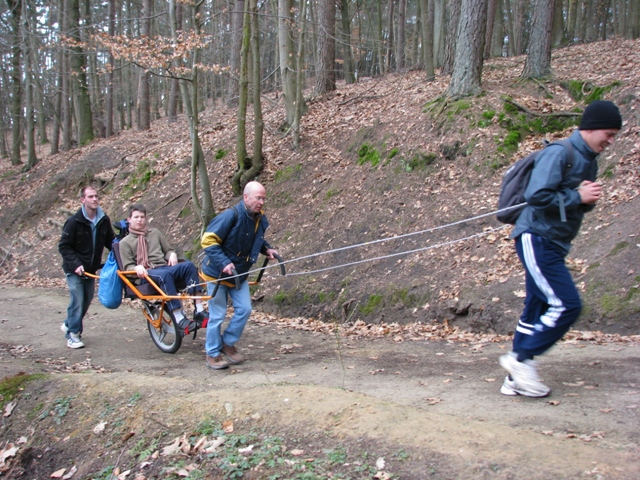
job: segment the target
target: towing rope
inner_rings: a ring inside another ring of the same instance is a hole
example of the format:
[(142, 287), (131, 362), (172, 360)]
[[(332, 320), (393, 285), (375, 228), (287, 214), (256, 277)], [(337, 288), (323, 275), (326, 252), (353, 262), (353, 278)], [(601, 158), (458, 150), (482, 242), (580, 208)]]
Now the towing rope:
[[(374, 240), (319, 252), (287, 260), (281, 262), (250, 270), (246, 273), (233, 276), (224, 277), (225, 281), (231, 280), (237, 277), (249, 275), (264, 270), (286, 264), (318, 257), (324, 255), (373, 245), (384, 242), (393, 241), (412, 236), (428, 233), (481, 219), (524, 206), (526, 202), (443, 225), (397, 236), (378, 239)], [(442, 247), (465, 241), (499, 231), (510, 225), (503, 225), (465, 237), (421, 248), (346, 263), (314, 270), (289, 273), (286, 276), (294, 276), (307, 275), (346, 267), (368, 262), (381, 260), (398, 256), (405, 255)], [(206, 285), (207, 282), (189, 286), (189, 288)], [(205, 255), (203, 251), (199, 256)]]

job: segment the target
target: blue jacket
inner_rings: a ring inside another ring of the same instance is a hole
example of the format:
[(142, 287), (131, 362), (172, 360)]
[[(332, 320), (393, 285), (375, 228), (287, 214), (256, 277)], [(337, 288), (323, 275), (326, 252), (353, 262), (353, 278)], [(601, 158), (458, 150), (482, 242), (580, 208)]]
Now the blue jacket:
[[(248, 272), (256, 261), (260, 253), (266, 254), (267, 249), (271, 248), (264, 237), (269, 224), (266, 217), (262, 214), (252, 217), (246, 208), (243, 200), (238, 205), (224, 211), (215, 217), (208, 226), (200, 242), (205, 253), (205, 258), (202, 263), (202, 271), (206, 276), (216, 279), (220, 278), (222, 269), (230, 263), (234, 264), (238, 274), (244, 274)], [(245, 281), (248, 275), (243, 275), (240, 280)]]
[[(577, 129), (569, 138), (574, 148), (573, 157), (573, 166), (567, 169), (568, 155), (566, 148), (560, 145), (551, 145), (536, 159), (529, 183), (524, 195), (528, 205), (524, 208), (515, 225), (511, 238), (515, 238), (527, 231), (552, 241), (565, 255), (570, 251), (571, 242), (578, 233), (585, 213), (595, 206), (582, 204), (577, 188), (583, 180), (595, 181), (598, 167), (597, 160), (598, 154), (592, 151), (582, 138)], [(565, 209), (566, 221), (561, 221), (561, 208)]]

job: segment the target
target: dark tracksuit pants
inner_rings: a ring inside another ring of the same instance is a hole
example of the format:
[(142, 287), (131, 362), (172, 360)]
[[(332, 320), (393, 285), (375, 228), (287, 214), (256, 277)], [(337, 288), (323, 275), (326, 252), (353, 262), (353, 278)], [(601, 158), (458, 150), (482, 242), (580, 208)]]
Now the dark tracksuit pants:
[(525, 307), (517, 326), (513, 341), (513, 351), (518, 354), (518, 360), (530, 359), (547, 351), (566, 333), (579, 316), (582, 306), (579, 294), (565, 263), (564, 253), (550, 241), (532, 233), (526, 232), (515, 239), (516, 249), (519, 257), (526, 270), (526, 290)]

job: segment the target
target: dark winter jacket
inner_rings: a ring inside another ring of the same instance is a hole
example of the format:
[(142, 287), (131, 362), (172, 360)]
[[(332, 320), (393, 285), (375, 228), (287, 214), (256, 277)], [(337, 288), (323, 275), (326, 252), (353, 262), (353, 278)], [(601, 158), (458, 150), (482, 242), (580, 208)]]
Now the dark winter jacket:
[(95, 236), (92, 230), (92, 224), (85, 216), (82, 207), (77, 212), (66, 220), (58, 247), (59, 251), (63, 258), (63, 269), (65, 273), (73, 273), (81, 264), (86, 272), (94, 274), (102, 266), (102, 257), (104, 246), (111, 250), (114, 236), (109, 217), (99, 207), (96, 214), (97, 218)]
[[(578, 233), (585, 213), (593, 209), (594, 205), (581, 204), (580, 194), (577, 189), (583, 180), (595, 181), (598, 167), (597, 160), (598, 154), (592, 151), (582, 138), (577, 129), (569, 138), (574, 148), (573, 155), (573, 166), (567, 168), (568, 158), (567, 149), (561, 145), (552, 145), (546, 148), (536, 160), (525, 195), (527, 203), (516, 223), (510, 238), (515, 238), (527, 231), (552, 241), (565, 255), (570, 251), (571, 242)], [(566, 215), (566, 221), (562, 221), (560, 208), (564, 208)]]
[[(227, 264), (233, 263), (238, 274), (245, 274), (256, 261), (260, 253), (265, 254), (271, 247), (264, 238), (265, 233), (269, 225), (266, 217), (261, 214), (252, 217), (245, 207), (244, 200), (237, 205), (224, 211), (215, 217), (208, 226), (202, 238), (201, 244), (205, 252), (206, 256), (202, 263), (202, 271), (205, 275), (214, 279), (220, 278), (221, 272)], [(247, 280), (248, 274), (241, 277), (242, 281)]]

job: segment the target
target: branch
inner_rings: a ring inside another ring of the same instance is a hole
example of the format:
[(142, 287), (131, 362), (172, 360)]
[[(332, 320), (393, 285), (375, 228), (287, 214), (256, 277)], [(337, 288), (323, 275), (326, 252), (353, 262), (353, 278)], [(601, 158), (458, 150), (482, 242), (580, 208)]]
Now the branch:
[(553, 117), (581, 116), (582, 113), (563, 111), (558, 111), (550, 114), (546, 114), (535, 112), (527, 108), (508, 98), (502, 99), (507, 103), (508, 103), (514, 106), (520, 110), (528, 114), (533, 116), (546, 118)]

